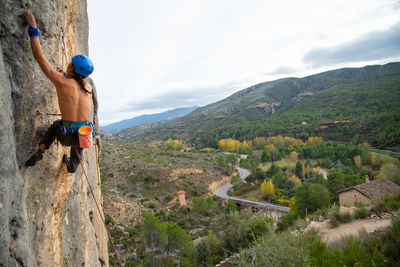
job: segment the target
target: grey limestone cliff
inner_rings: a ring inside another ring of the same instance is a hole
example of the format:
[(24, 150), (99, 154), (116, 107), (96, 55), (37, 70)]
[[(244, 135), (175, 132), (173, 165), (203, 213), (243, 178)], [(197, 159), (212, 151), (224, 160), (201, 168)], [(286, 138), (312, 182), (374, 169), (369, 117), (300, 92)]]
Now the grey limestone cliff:
[[(29, 6), (34, 13), (41, 33), (40, 38), (44, 54), (55, 67), (61, 60), (61, 50), (60, 29), (64, 27), (66, 38), (67, 54), (68, 58), (77, 53), (88, 54), (88, 18), (86, 8), (86, 1), (76, 0), (63, 1), (59, 0), (38, 0), (34, 1), (0, 0), (0, 7), (0, 266), (108, 266), (107, 234), (102, 219), (102, 214), (97, 210), (94, 199), (90, 192), (81, 167), (75, 174), (69, 174), (62, 162), (62, 155), (69, 152), (69, 148), (56, 144), (46, 151), (44, 158), (33, 167), (25, 168), (24, 163), (37, 146), (43, 134), (53, 121), (60, 117), (45, 115), (37, 115), (38, 111), (42, 113), (59, 113), (58, 104), (55, 88), (41, 71), (32, 54), (23, 12)], [(102, 211), (102, 199), (96, 147), (84, 150), (83, 166), (86, 170), (97, 201)], [(96, 115), (97, 107), (93, 106), (93, 121), (97, 120)]]

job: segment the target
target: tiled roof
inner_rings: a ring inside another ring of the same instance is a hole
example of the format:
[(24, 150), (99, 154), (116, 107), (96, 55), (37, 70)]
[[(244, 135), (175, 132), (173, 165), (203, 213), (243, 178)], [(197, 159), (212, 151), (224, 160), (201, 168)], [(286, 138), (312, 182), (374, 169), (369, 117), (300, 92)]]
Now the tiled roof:
[(340, 193), (353, 189), (358, 191), (367, 197), (371, 199), (381, 198), (381, 197), (398, 192), (400, 190), (400, 186), (394, 183), (387, 179), (378, 179), (373, 181), (358, 185), (338, 191), (337, 193)]

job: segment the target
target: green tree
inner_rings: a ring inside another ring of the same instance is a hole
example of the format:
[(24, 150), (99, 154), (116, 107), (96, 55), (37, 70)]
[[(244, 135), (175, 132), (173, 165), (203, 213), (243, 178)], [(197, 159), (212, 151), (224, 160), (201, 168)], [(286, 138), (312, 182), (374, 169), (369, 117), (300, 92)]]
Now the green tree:
[(207, 206), (208, 212), (212, 214), (212, 215), (218, 212), (218, 208), (215, 202), (211, 196), (209, 196), (206, 201), (207, 202)]
[(164, 229), (166, 237), (166, 241), (164, 245), (164, 249), (167, 257), (174, 254), (174, 252), (178, 252), (181, 258), (191, 258), (193, 254), (193, 244), (191, 236), (185, 233), (183, 229), (177, 225), (172, 223), (162, 223), (161, 226)]
[(269, 153), (264, 150), (263, 150), (261, 155), (261, 159), (260, 159), (262, 163), (269, 162), (271, 161), (271, 153)]
[(277, 172), (272, 178), (272, 180), (275, 186), (281, 188), (286, 189), (290, 189), (291, 187), (291, 183), (288, 178), (286, 174), (281, 171), (279, 172)]
[(313, 168), (312, 164), (310, 159), (307, 159), (304, 165), (305, 177), (307, 177), (307, 178), (311, 177), (312, 172)]
[(272, 160), (270, 161), (278, 161), (282, 159), (282, 155), (280, 151), (279, 150), (275, 150), (271, 152), (271, 158)]
[(232, 153), (231, 154), (227, 154), (226, 159), (228, 163), (229, 163), (232, 170), (232, 172), (235, 168), (235, 166), (238, 162), (238, 159), (236, 155)]
[(259, 238), (251, 249), (242, 249), (234, 261), (234, 266), (308, 266), (309, 254), (306, 241), (303, 234), (297, 235), (283, 233), (275, 234), (273, 233), (269, 235), (264, 235), (260, 238)]
[(196, 247), (196, 261), (199, 266), (206, 266), (215, 265), (220, 262), (223, 258), (224, 253), (223, 248), (221, 242), (214, 233), (210, 230), (207, 236), (201, 240), (199, 244)]
[(254, 154), (252, 150), (249, 150), (248, 152), (248, 156), (246, 159), (242, 158), (240, 160), (240, 166), (247, 169), (254, 171), (257, 167), (259, 163), (259, 161), (258, 157)]
[(239, 175), (236, 175), (232, 176), (230, 183), (234, 185), (236, 185), (242, 183), (242, 180)]
[(228, 250), (233, 252), (238, 250), (241, 247), (248, 245), (249, 241), (249, 234), (251, 231), (250, 223), (251, 221), (251, 211), (243, 210), (238, 213), (224, 214), (220, 216), (216, 217), (212, 220), (211, 227), (223, 244), (223, 247)]
[(200, 214), (204, 215), (208, 215), (209, 208), (208, 207), (206, 200), (202, 197), (194, 197), (193, 196), (191, 205), (193, 210), (194, 211)]
[(337, 191), (359, 184), (363, 183), (364, 181), (363, 179), (356, 175), (351, 174), (347, 174), (340, 172), (333, 172), (328, 175), (327, 180), (327, 185), (335, 201), (337, 201), (338, 200)]
[(268, 177), (271, 177), (275, 175), (279, 172), (282, 172), (282, 169), (274, 163), (272, 163), (270, 167), (270, 168), (267, 173)]
[(157, 266), (156, 257), (155, 252), (157, 248), (161, 248), (166, 243), (167, 237), (165, 230), (161, 225), (158, 218), (151, 213), (146, 213), (144, 217), (142, 232), (143, 239), (146, 247), (150, 249), (151, 266)]
[(226, 161), (224, 156), (220, 154), (217, 159), (217, 164), (218, 168), (224, 172), (225, 174), (230, 175), (232, 172), (232, 170), (228, 163)]
[(264, 216), (260, 216), (250, 222), (250, 235), (249, 240), (252, 239), (256, 239), (261, 236), (263, 235), (267, 235), (272, 233), (274, 229), (274, 220), (270, 217)]
[(150, 213), (146, 213), (143, 223), (142, 232), (143, 239), (146, 246), (150, 251), (150, 259), (149, 266), (156, 266), (165, 265), (169, 257), (178, 254), (182, 262), (193, 262), (193, 243), (190, 235), (187, 235), (182, 228), (175, 224), (171, 223), (160, 223), (159, 218)]
[(303, 170), (303, 166), (301, 162), (299, 161), (297, 161), (295, 169), (295, 175), (298, 177), (302, 177)]
[(330, 194), (328, 189), (324, 185), (320, 184), (315, 184), (303, 183), (298, 189), (296, 193), (296, 209), (299, 214), (303, 216), (307, 213), (305, 212), (311, 213), (321, 208), (328, 207), (330, 204)]
[(266, 175), (261, 168), (256, 168), (254, 172), (248, 177), (247, 176), (246, 181), (251, 182), (258, 180), (259, 181), (263, 181), (265, 179)]
[(234, 213), (239, 211), (237, 206), (236, 202), (235, 202), (231, 199), (229, 199), (228, 202), (228, 208), (227, 208), (229, 213)]
[(400, 185), (400, 170), (396, 165), (389, 163), (384, 166), (384, 171), (386, 178), (397, 184)]

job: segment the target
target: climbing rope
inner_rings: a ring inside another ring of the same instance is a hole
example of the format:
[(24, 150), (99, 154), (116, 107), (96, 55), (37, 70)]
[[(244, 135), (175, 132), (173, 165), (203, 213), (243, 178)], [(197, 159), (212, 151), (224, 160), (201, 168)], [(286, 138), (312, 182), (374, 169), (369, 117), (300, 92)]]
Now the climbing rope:
[[(95, 146), (96, 156), (96, 161), (98, 167), (99, 165), (99, 146), (97, 146), (99, 145)], [(95, 168), (97, 169), (97, 175), (98, 179), (97, 180), (97, 184), (101, 190), (101, 185), (100, 172), (99, 168)]]
[(63, 28), (61, 26), (60, 34), (61, 44), (62, 52), (61, 50), (62, 55), (61, 56), (62, 60), (61, 69), (62, 73), (64, 70), (64, 64), (67, 60), (66, 52), (65, 37), (65, 33)]
[(105, 224), (105, 220), (97, 202), (97, 201), (91, 186), (86, 172), (84, 167), (80, 156), (76, 147), (75, 150), (78, 156), (78, 158), (82, 167), (83, 172), (87, 182), (89, 188), (94, 200), (98, 211), (103, 222), (103, 224), (105, 228), (109, 239), (115, 253), (117, 257), (118, 262), (121, 267), (123, 266), (121, 261), (120, 256), (111, 238), (111, 236)]

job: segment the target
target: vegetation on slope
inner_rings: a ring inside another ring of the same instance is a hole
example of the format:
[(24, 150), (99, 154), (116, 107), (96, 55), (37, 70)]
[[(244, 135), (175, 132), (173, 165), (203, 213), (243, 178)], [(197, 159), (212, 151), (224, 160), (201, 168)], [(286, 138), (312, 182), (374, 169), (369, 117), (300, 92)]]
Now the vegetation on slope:
[[(208, 196), (208, 185), (218, 180), (227, 173), (232, 173), (231, 164), (238, 159), (232, 154), (223, 154), (211, 149), (201, 150), (187, 147), (184, 142), (177, 140), (149, 144), (117, 140), (105, 141), (101, 164), (105, 212), (114, 243), (123, 245), (123, 257), (129, 266), (212, 266), (229, 256), (239, 253), (235, 259), (246, 266), (248, 260), (253, 258), (262, 267), (265, 262), (261, 252), (266, 244), (287, 249), (288, 260), (311, 265), (319, 259), (314, 250), (328, 254), (329, 263), (358, 262), (365, 251), (364, 243), (356, 244), (357, 254), (345, 246), (339, 249), (329, 248), (317, 236), (305, 237), (291, 235), (290, 228), (303, 229), (296, 221), (305, 216), (323, 216), (341, 223), (356, 218), (364, 218), (371, 213), (394, 212), (400, 208), (398, 198), (387, 198), (376, 204), (372, 210), (368, 207), (360, 207), (354, 215), (343, 214), (331, 208), (333, 201), (337, 201), (337, 190), (363, 182), (367, 173), (372, 178), (390, 179), (400, 184), (399, 161), (391, 157), (371, 152), (367, 144), (353, 145), (342, 145), (325, 143), (319, 137), (309, 138), (306, 142), (293, 138), (277, 136), (269, 139), (258, 138), (244, 142), (229, 139), (219, 142), (221, 151), (246, 152), (250, 157), (241, 160), (241, 165), (253, 171), (246, 184), (233, 177), (237, 191), (243, 190), (242, 196), (248, 194), (248, 189), (258, 192), (253, 197), (291, 206), (292, 211), (280, 221), (276, 222), (259, 214), (253, 215), (245, 209), (240, 211), (232, 200), (227, 202)], [(397, 256), (388, 252), (391, 248), (380, 248), (374, 257), (366, 258), (364, 262), (371, 262), (377, 259), (396, 262)], [(188, 205), (180, 207), (176, 201), (175, 192), (185, 189)], [(267, 180), (272, 186), (265, 195), (261, 189), (262, 182)], [(292, 245), (296, 247), (298, 241), (303, 245), (301, 255), (290, 249)], [(284, 262), (278, 250), (274, 259), (276, 264)], [(317, 170), (327, 170), (327, 180)], [(111, 263), (115, 262), (115, 257), (111, 257)], [(262, 150), (252, 151), (259, 146)], [(184, 169), (193, 171), (184, 173)], [(130, 256), (134, 251), (135, 257)]]
[(387, 80), (388, 76), (378, 77), (374, 80), (350, 85), (342, 85), (307, 96), (300, 102), (293, 101), (284, 105), (274, 114), (260, 123), (239, 123), (220, 127), (205, 134), (200, 139), (203, 145), (215, 146), (214, 140), (230, 137), (241, 140), (254, 138), (258, 136), (267, 136), (279, 134), (283, 134), (301, 138), (318, 135), (330, 140), (361, 142), (368, 142), (375, 147), (384, 148), (400, 151), (399, 141), (400, 137), (400, 93), (400, 75), (396, 75)]
[(308, 232), (296, 234), (289, 233), (265, 235), (256, 241), (255, 245), (248, 249), (241, 250), (239, 255), (233, 258), (233, 263), (238, 266), (398, 266), (400, 263), (400, 217), (394, 217), (389, 231), (370, 234), (363, 231), (359, 237), (350, 236), (342, 240), (333, 247), (328, 247), (315, 232)]
[[(394, 150), (399, 150), (400, 130), (399, 124), (400, 116), (400, 63), (391, 63), (381, 66), (369, 66), (357, 69), (348, 68), (336, 70), (301, 78), (290, 78), (259, 84), (240, 91), (225, 99), (196, 110), (191, 114), (158, 128), (153, 128), (138, 137), (159, 139), (178, 138), (200, 138), (200, 143), (204, 146), (218, 147), (216, 141), (225, 138), (235, 138), (239, 140), (251, 139), (257, 136), (266, 136), (281, 134), (302, 138), (315, 135), (322, 136), (328, 140), (367, 142), (376, 147)], [(345, 121), (339, 124), (334, 121)]]

